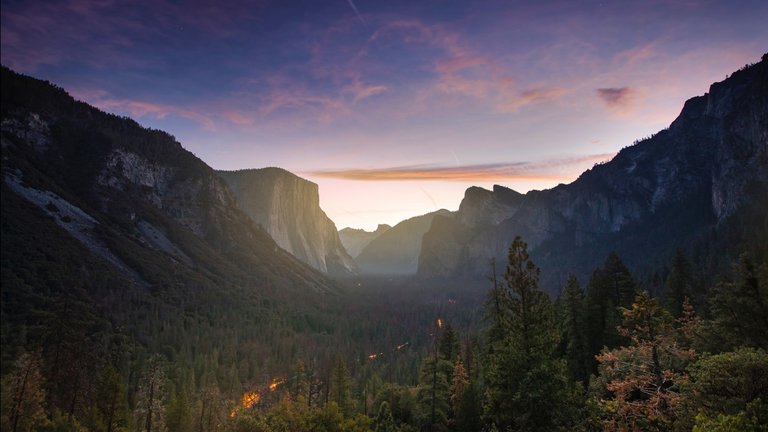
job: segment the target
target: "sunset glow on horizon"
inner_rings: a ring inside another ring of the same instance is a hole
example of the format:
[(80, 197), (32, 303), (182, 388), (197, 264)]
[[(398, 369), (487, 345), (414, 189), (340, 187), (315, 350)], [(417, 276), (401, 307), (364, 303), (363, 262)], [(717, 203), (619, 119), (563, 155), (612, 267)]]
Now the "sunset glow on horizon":
[(80, 99), (109, 112), (130, 116), (145, 126), (165, 130), (213, 168), (226, 170), (279, 166), (319, 184), (321, 206), (338, 228), (353, 227), (374, 230), (379, 223), (395, 224), (404, 219), (440, 209), (456, 210), (467, 187), (501, 185), (523, 192), (571, 182), (584, 170), (613, 157), (619, 150), (670, 125), (688, 98), (706, 93), (710, 84), (748, 63), (756, 62), (766, 50), (768, 3), (759, 1), (700, 1), (574, 2), (551, 0), (543, 2), (395, 1), (236, 1), (223, 5), (198, 1), (91, 2), (83, 0), (45, 2), (2, 1), (2, 64), (17, 71), (53, 82)]

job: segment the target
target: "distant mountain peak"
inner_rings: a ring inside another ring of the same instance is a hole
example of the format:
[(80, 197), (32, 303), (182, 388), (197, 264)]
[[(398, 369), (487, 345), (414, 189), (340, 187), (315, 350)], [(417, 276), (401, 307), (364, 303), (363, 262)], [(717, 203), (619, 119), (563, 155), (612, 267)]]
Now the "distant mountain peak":
[(531, 253), (549, 279), (544, 281), (553, 292), (571, 270), (585, 276), (613, 248), (631, 264), (641, 265), (682, 245), (699, 242), (739, 212), (759, 211), (768, 196), (768, 55), (758, 63), (742, 68), (725, 80), (711, 85), (707, 94), (689, 99), (669, 128), (621, 150), (612, 160), (587, 170), (570, 184), (522, 194), (500, 187), (490, 191), (477, 187), (468, 187), (455, 218), (441, 220), (425, 235), (420, 258), (419, 274), (453, 276), (485, 273), (490, 259), (502, 260), (513, 237), (520, 235), (528, 242)]

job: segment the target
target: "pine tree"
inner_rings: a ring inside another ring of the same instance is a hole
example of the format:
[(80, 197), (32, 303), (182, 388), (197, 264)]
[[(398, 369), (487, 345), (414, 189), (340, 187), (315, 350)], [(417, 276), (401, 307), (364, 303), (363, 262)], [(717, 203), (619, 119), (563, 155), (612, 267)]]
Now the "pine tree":
[(664, 299), (665, 307), (676, 317), (681, 316), (683, 303), (685, 298), (690, 298), (692, 293), (692, 276), (689, 262), (682, 250), (677, 249), (672, 262), (671, 270), (667, 278)]
[(454, 364), (452, 376), (451, 391), (451, 404), (450, 417), (455, 418), (460, 411), (462, 402), (468, 385), (469, 385), (469, 379), (460, 356), (458, 356)]
[(610, 252), (604, 265), (603, 272), (611, 291), (613, 297), (613, 301), (616, 306), (629, 307), (632, 303), (636, 294), (636, 286), (633, 278), (629, 271), (623, 262), (615, 252)]
[(450, 407), (450, 385), (446, 378), (452, 370), (452, 365), (445, 360), (433, 355), (426, 358), (422, 366), (417, 396), (419, 409), (418, 410), (421, 425), (428, 431), (441, 431), (446, 430), (448, 421), (448, 414)]
[(459, 341), (456, 333), (453, 329), (450, 323), (446, 323), (445, 328), (440, 338), (439, 350), (439, 354), (441, 358), (450, 362), (453, 363), (459, 353)]
[(738, 346), (758, 347), (768, 349), (768, 296), (768, 264), (764, 264), (758, 269), (747, 254), (743, 254), (735, 268), (736, 277), (734, 281), (720, 284), (714, 288), (709, 300), (710, 311), (712, 316), (712, 321), (709, 326), (714, 334), (720, 338), (717, 348), (722, 349)]
[(290, 380), (290, 393), (293, 400), (297, 400), (300, 397), (306, 400), (309, 392), (309, 386), (307, 372), (303, 361), (298, 360), (294, 367), (293, 375)]
[(344, 360), (340, 357), (338, 357), (332, 373), (330, 392), (330, 400), (336, 403), (345, 415), (348, 415), (352, 413), (354, 409), (354, 402), (351, 395), (351, 377)]
[(378, 413), (374, 422), (375, 426), (375, 432), (397, 432), (398, 429), (395, 424), (390, 407), (388, 402), (384, 401), (379, 407)]
[(136, 421), (142, 431), (147, 432), (161, 432), (165, 430), (165, 405), (167, 378), (165, 371), (165, 362), (163, 358), (158, 355), (154, 355), (148, 361), (136, 395), (136, 407), (135, 411)]
[[(604, 398), (602, 404), (607, 416), (603, 425), (606, 430), (666, 430), (675, 419), (675, 407), (680, 401), (679, 387), (689, 380), (683, 369), (694, 357), (695, 351), (679, 342), (686, 339), (678, 329), (674, 328), (671, 316), (646, 292), (641, 292), (637, 297), (631, 308), (623, 311), (624, 321), (619, 333), (630, 340), (630, 345), (601, 353), (597, 358), (600, 364), (600, 380), (606, 383), (606, 389), (611, 397)], [(688, 322), (681, 322), (680, 327), (688, 333)]]
[(593, 356), (599, 353), (605, 348), (610, 349), (619, 346), (626, 341), (617, 333), (616, 329), (621, 322), (621, 314), (617, 311), (618, 307), (627, 307), (631, 305), (635, 290), (635, 286), (632, 276), (619, 257), (613, 251), (607, 257), (603, 268), (594, 271), (589, 281), (586, 296), (586, 342), (588, 349), (588, 370), (590, 374), (597, 372), (597, 363)]
[(495, 261), (491, 260), (491, 265), (493, 274), (491, 279), (493, 284), (487, 296), (485, 304), (486, 313), (485, 318), (488, 323), (488, 327), (485, 333), (486, 342), (485, 346), (488, 352), (492, 354), (495, 350), (500, 349), (506, 335), (508, 318), (506, 315), (507, 310), (506, 305), (507, 301), (506, 296), (506, 292), (503, 287), (499, 282), (496, 275)]
[(43, 405), (46, 397), (44, 387), (43, 377), (41, 371), (41, 361), (39, 352), (22, 354), (16, 362), (14, 371), (3, 379), (2, 385), (4, 398), (1, 423), (3, 431), (20, 432), (28, 432), (35, 431), (49, 423)]
[(571, 376), (576, 380), (586, 385), (588, 381), (590, 373), (590, 355), (589, 348), (587, 344), (585, 308), (585, 303), (584, 294), (575, 277), (572, 274), (568, 279), (563, 295), (562, 301), (562, 305), (564, 313), (564, 331), (567, 344), (565, 350), (566, 358)]
[(125, 385), (122, 378), (112, 365), (107, 365), (103, 369), (97, 390), (96, 405), (97, 411), (105, 432), (115, 432), (127, 427), (129, 419), (129, 412), (126, 399), (126, 392)]
[(500, 307), (507, 318), (503, 323), (504, 343), (496, 343), (496, 348), (489, 350), (485, 375), (489, 399), (486, 408), (486, 420), (502, 430), (507, 428), (535, 431), (553, 430), (568, 427), (573, 423), (575, 387), (568, 381), (565, 362), (554, 357), (558, 341), (558, 332), (551, 300), (538, 286), (539, 270), (529, 257), (526, 244), (517, 236), (509, 249), (507, 270), (505, 274), (506, 284)]

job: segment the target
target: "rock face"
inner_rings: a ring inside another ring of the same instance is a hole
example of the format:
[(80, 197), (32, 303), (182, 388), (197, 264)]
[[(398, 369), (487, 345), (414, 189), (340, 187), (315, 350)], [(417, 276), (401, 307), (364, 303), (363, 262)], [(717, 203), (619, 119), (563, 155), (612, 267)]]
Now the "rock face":
[(314, 268), (327, 273), (341, 275), (353, 274), (356, 270), (354, 260), (348, 255), (342, 244), (334, 223), (328, 218), (319, 205), (318, 185), (279, 168), (264, 168), (233, 171), (217, 171), (218, 175), (224, 180), (234, 195), (238, 205), (253, 221), (267, 231), (280, 247)]
[(339, 237), (345, 249), (351, 257), (356, 258), (369, 243), (391, 228), (391, 226), (384, 224), (379, 224), (376, 230), (372, 232), (369, 232), (362, 229), (345, 228), (339, 231)]
[[(64, 243), (29, 244), (34, 248), (46, 248), (46, 255), (55, 256), (65, 250), (81, 248), (106, 263), (113, 271), (140, 287), (173, 291), (182, 296), (195, 292), (214, 292), (231, 289), (275, 292), (280, 290), (325, 291), (334, 288), (327, 278), (278, 248), (273, 240), (241, 211), (225, 182), (207, 165), (185, 149), (168, 133), (143, 128), (132, 120), (105, 113), (73, 99), (61, 89), (41, 81), (2, 68), (3, 203), (18, 203), (4, 215), (14, 220), (39, 220), (42, 211), (50, 220), (41, 230), (59, 229), (48, 225), (55, 222), (69, 234), (70, 242)], [(4, 251), (12, 259), (17, 258), (18, 251)], [(6, 199), (6, 193), (19, 197)]]
[(506, 250), (514, 237), (519, 234), (529, 245), (532, 257), (542, 268), (542, 284), (555, 293), (571, 271), (583, 280), (613, 249), (632, 266), (650, 265), (650, 260), (659, 259), (676, 247), (693, 245), (731, 220), (737, 213), (764, 205), (768, 192), (768, 60), (765, 55), (761, 62), (738, 71), (725, 81), (711, 85), (709, 93), (687, 101), (679, 117), (665, 130), (622, 150), (611, 161), (586, 171), (573, 183), (522, 195), (498, 186), (492, 191), (469, 188), (456, 215), (436, 217), (424, 239), (419, 261), (419, 274), (426, 276), (452, 276), (489, 274), (491, 258), (504, 264)]
[(408, 219), (399, 223), (372, 240), (355, 259), (362, 273), (370, 274), (405, 275), (417, 274), (419, 255), (422, 245), (422, 238), (429, 229), (433, 219), (441, 216), (446, 217), (452, 214), (446, 210), (439, 210), (434, 212)]

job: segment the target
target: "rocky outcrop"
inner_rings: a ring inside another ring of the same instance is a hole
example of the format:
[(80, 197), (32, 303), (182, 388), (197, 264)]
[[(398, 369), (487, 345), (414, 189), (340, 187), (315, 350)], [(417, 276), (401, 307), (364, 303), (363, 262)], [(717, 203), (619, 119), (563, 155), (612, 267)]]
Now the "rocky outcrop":
[[(146, 129), (130, 119), (108, 114), (72, 98), (59, 87), (2, 68), (2, 135), (4, 188), (36, 206), (52, 218), (41, 230), (48, 230), (55, 221), (72, 239), (105, 264), (137, 285), (155, 290), (177, 290), (174, 295), (221, 291), (241, 293), (245, 290), (277, 292), (281, 290), (324, 291), (335, 289), (327, 278), (278, 248), (274, 241), (242, 212), (224, 181), (205, 163), (186, 150), (170, 135), (162, 131)], [(27, 206), (18, 205), (9, 218), (38, 220)], [(55, 256), (59, 250), (77, 249), (70, 245), (52, 243), (30, 247), (45, 247), (48, 255)]]
[(343, 275), (355, 273), (356, 269), (354, 261), (347, 253), (341, 242), (335, 225), (319, 206), (318, 185), (279, 168), (264, 168), (233, 171), (218, 171), (218, 175), (224, 180), (236, 198), (238, 207), (268, 233), (279, 246), (302, 261), (317, 269), (332, 274)]
[(448, 216), (452, 213), (444, 209), (434, 212), (408, 219), (399, 223), (370, 242), (355, 259), (362, 274), (410, 275), (417, 273), (419, 255), (422, 244), (422, 238), (429, 229), (434, 218), (441, 216)]
[(724, 81), (711, 86), (708, 94), (687, 101), (680, 115), (669, 128), (622, 150), (611, 161), (588, 170), (572, 183), (521, 195), (498, 186), (493, 191), (469, 188), (456, 216), (437, 218), (425, 236), (419, 260), (419, 274), (426, 276), (478, 275), (488, 273), (490, 259), (505, 262), (505, 252), (514, 237), (520, 235), (528, 242), (533, 259), (542, 267), (543, 283), (554, 293), (572, 271), (586, 280), (586, 275), (614, 249), (631, 265), (641, 266), (681, 245), (690, 244), (722, 224), (740, 209), (768, 196), (768, 59), (764, 56), (761, 62), (737, 72)]
[(339, 231), (339, 237), (345, 249), (351, 257), (356, 258), (369, 243), (391, 228), (391, 226), (384, 224), (379, 224), (376, 230), (372, 232), (369, 232), (362, 229), (345, 228)]

